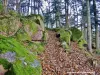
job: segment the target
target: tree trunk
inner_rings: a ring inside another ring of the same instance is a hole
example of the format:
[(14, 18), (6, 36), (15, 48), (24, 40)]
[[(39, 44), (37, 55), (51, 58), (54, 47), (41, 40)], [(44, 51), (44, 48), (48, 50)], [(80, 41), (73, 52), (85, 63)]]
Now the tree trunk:
[(85, 4), (84, 0), (82, 0), (82, 25), (83, 29), (82, 27), (83, 31), (82, 29), (83, 33), (83, 36), (86, 41), (87, 41), (87, 26), (85, 25), (86, 23), (85, 17), (86, 18), (84, 11), (85, 12), (84, 4)]
[(65, 15), (66, 27), (69, 28), (68, 16), (68, 12), (69, 0), (65, 0)]
[(34, 14), (36, 14), (36, 7), (35, 2), (37, 1), (34, 0)]
[(88, 39), (87, 40), (88, 44), (88, 48), (91, 53), (92, 51), (92, 43), (91, 30), (91, 25), (90, 12), (90, 7), (89, 0), (86, 0), (87, 8), (87, 31), (88, 35), (87, 33)]
[(31, 14), (33, 14), (33, 5), (32, 4), (33, 0), (31, 0), (30, 4), (31, 2)]
[(96, 0), (93, 0), (93, 2), (94, 14), (95, 26), (95, 39), (96, 49), (99, 49), (99, 33), (98, 22), (96, 9)]
[(39, 10), (40, 6), (39, 8), (40, 1), (38, 0), (38, 14), (40, 14), (40, 10), (39, 12), (40, 8)]
[(7, 14), (8, 11), (7, 10), (8, 0), (3, 0), (4, 12), (4, 14)]

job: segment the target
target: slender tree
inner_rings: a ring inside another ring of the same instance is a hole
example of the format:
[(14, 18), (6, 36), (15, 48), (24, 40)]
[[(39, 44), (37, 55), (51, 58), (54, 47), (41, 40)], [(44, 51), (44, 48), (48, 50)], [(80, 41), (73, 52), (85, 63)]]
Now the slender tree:
[(65, 17), (66, 23), (66, 27), (69, 28), (68, 15), (69, 17), (68, 13), (69, 1), (70, 0), (65, 0)]
[(89, 0), (86, 0), (87, 10), (87, 31), (88, 35), (87, 33), (88, 39), (87, 38), (88, 45), (88, 49), (91, 53), (92, 51), (92, 43), (91, 30), (91, 25), (90, 12), (90, 5)]
[(93, 5), (94, 11), (94, 15), (95, 27), (95, 39), (96, 49), (99, 49), (99, 34), (98, 21), (96, 8), (96, 0), (93, 0)]

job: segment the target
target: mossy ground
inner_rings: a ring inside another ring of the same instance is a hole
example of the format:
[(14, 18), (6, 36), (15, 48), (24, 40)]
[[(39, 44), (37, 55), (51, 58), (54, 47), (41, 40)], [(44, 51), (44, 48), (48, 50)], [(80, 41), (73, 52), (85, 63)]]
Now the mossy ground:
[[(37, 65), (39, 66), (33, 67), (30, 65), (36, 60), (38, 60), (36, 55), (35, 55), (29, 51), (25, 48), (24, 48), (23, 44), (22, 46), (19, 42), (18, 43), (16, 39), (10, 38), (3, 38), (1, 39), (0, 40), (0, 47), (1, 53), (6, 53), (8, 51), (15, 52), (16, 54), (16, 61), (10, 64), (14, 65), (13, 66), (13, 72), (17, 75), (30, 75), (34, 74), (37, 75), (41, 75), (42, 69), (40, 64)], [(5, 68), (5, 64), (7, 66), (10, 66), (7, 64), (5, 63), (7, 62), (3, 63)]]

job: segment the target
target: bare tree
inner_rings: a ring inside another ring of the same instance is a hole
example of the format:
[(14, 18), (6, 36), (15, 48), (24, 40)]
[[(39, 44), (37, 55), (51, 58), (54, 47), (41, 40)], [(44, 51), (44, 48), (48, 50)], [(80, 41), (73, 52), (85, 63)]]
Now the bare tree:
[(87, 25), (88, 23), (87, 28), (87, 34), (88, 32), (87, 36), (88, 48), (89, 51), (92, 52), (92, 43), (91, 30), (91, 25), (90, 12), (90, 5), (89, 0), (86, 0), (87, 10)]

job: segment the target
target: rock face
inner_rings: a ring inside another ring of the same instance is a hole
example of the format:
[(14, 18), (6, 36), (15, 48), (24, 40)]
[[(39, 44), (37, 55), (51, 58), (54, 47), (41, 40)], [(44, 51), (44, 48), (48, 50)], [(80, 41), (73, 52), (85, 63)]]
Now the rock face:
[(38, 41), (42, 40), (43, 35), (43, 31), (42, 27), (38, 25), (38, 31), (37, 32), (32, 38), (33, 41)]
[(33, 37), (32, 40), (34, 41), (38, 41), (42, 40), (43, 34), (43, 32), (42, 31), (38, 31)]

